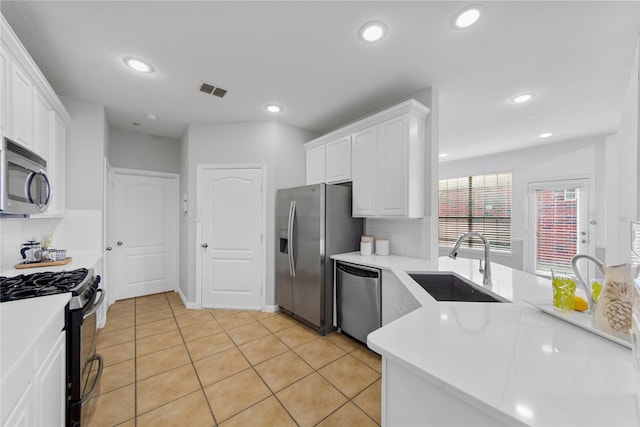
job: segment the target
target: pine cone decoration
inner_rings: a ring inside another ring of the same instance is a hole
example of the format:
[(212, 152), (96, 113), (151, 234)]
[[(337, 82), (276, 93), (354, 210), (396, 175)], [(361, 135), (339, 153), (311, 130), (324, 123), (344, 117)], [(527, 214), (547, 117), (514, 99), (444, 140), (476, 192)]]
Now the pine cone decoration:
[(604, 315), (609, 326), (614, 330), (623, 333), (628, 333), (631, 327), (632, 311), (631, 296), (628, 287), (625, 283), (610, 281), (607, 285), (605, 298), (606, 304), (604, 308)]

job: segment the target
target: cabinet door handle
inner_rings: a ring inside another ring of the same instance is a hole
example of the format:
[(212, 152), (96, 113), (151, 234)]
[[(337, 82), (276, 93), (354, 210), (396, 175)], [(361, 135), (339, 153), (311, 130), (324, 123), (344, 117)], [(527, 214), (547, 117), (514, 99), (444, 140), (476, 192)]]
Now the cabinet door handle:
[(203, 243), (202, 245), (201, 243), (201, 247), (206, 249), (207, 247), (208, 249), (208, 245), (207, 243)]

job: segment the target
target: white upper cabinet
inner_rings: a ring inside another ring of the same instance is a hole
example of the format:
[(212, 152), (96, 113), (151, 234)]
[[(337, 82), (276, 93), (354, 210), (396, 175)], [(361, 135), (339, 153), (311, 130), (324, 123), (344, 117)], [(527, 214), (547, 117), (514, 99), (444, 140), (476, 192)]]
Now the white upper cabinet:
[(10, 125), (9, 107), (11, 98), (10, 93), (10, 88), (8, 84), (9, 79), (8, 79), (10, 71), (9, 67), (10, 65), (10, 60), (7, 55), (4, 43), (0, 44), (0, 131), (3, 135), (8, 134)]
[(36, 89), (34, 92), (34, 101), (33, 116), (34, 128), (33, 150), (50, 163), (52, 131), (52, 110), (49, 104), (40, 91)]
[[(353, 217), (401, 218), (419, 218), (424, 216), (425, 188), (425, 127), (429, 109), (415, 100), (411, 99), (366, 117), (305, 144), (307, 151), (307, 184), (311, 183), (309, 178), (313, 176), (319, 182), (335, 183), (352, 181), (353, 197)], [(316, 151), (320, 152), (323, 147), (322, 160), (325, 164), (325, 174), (322, 178), (320, 156)], [(351, 146), (350, 157), (348, 151)]]
[(47, 161), (47, 172), (52, 184), (52, 201), (45, 213), (37, 216), (60, 215), (64, 213), (64, 205), (66, 125), (70, 120), (68, 112), (20, 41), (12, 30), (3, 16), (1, 16), (0, 83), (0, 128), (1, 136), (5, 136), (31, 150)]
[(34, 132), (33, 84), (26, 73), (17, 62), (12, 61), (10, 80), (12, 90), (10, 107), (13, 118), (12, 135), (12, 139), (30, 149), (34, 150), (34, 142), (33, 138)]
[(65, 211), (65, 163), (66, 141), (66, 131), (65, 124), (56, 112), (52, 112), (52, 133), (50, 153), (51, 152), (48, 168), (48, 174), (52, 183), (52, 197), (51, 202), (47, 210), (47, 214), (57, 216), (63, 215)]
[(352, 166), (351, 161), (351, 136), (350, 135), (325, 143), (326, 154), (325, 176), (327, 183), (333, 183), (346, 182), (351, 180), (351, 170)]
[(321, 183), (325, 182), (325, 146), (321, 145), (313, 148), (307, 148), (306, 153), (306, 185)]
[(376, 213), (376, 194), (377, 154), (375, 149), (376, 145), (376, 129), (374, 125), (352, 135), (352, 174), (353, 182), (352, 186), (353, 194), (352, 213), (353, 217), (374, 216)]

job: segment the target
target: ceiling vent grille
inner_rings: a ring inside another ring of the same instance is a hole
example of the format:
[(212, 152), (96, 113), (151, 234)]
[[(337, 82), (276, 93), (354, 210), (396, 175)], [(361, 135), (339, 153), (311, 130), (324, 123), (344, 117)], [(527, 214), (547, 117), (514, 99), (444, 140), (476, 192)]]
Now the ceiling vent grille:
[(216, 87), (212, 85), (206, 83), (202, 83), (200, 90), (202, 92), (216, 96), (222, 98), (225, 96), (228, 91), (219, 87)]

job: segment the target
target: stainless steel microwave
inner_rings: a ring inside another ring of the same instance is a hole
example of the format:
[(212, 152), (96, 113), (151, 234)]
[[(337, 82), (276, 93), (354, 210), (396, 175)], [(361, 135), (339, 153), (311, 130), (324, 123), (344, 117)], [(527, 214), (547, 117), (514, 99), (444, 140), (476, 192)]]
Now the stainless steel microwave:
[(51, 183), (47, 175), (47, 161), (33, 152), (3, 136), (0, 151), (0, 214), (35, 214), (42, 213), (47, 207), (51, 200)]

